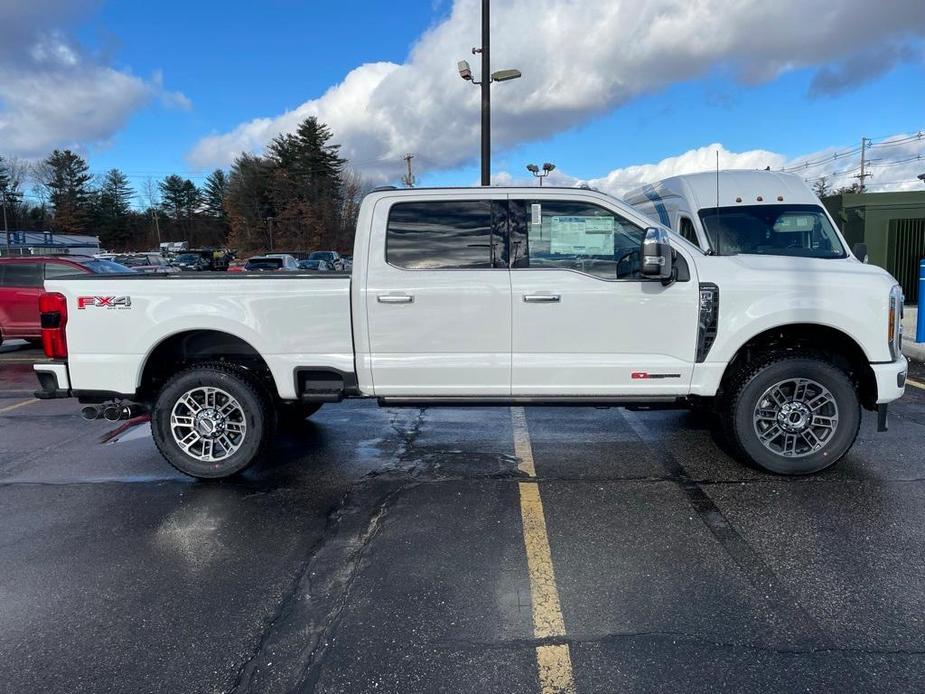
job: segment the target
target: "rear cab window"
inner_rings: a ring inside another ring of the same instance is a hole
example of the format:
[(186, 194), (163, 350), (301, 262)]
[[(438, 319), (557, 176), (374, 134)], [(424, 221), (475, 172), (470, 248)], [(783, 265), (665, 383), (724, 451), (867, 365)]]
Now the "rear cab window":
[(250, 270), (280, 270), (283, 266), (283, 258), (263, 258), (248, 261), (245, 266), (245, 269)]
[(45, 279), (53, 279), (70, 275), (79, 274), (85, 274), (86, 271), (77, 266), (65, 263), (57, 262), (47, 262), (45, 265)]
[(42, 263), (38, 262), (6, 262), (0, 264), (0, 287), (13, 287), (22, 288), (43, 287), (43, 280)]
[(386, 233), (385, 253), (387, 263), (399, 269), (414, 270), (475, 270), (505, 267), (503, 232), (499, 233), (500, 203), (487, 200), (454, 200), (450, 201), (419, 201), (393, 204), (390, 209)]

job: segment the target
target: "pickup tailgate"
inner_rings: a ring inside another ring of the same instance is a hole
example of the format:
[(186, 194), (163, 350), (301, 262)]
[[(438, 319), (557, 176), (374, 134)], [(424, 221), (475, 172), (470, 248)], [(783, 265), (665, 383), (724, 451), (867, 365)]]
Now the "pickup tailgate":
[(99, 275), (46, 281), (46, 291), (59, 292), (66, 297), (68, 318), (66, 330), (70, 388), (75, 391), (102, 391), (131, 395), (137, 390), (148, 355), (164, 340), (184, 332), (207, 330), (225, 333), (244, 340), (263, 357), (273, 374), (281, 398), (296, 398), (295, 371), (298, 367), (329, 368), (353, 374), (354, 362), (350, 309), (350, 277), (346, 275), (283, 274), (263, 275), (212, 273), (161, 277), (146, 275), (136, 277)]

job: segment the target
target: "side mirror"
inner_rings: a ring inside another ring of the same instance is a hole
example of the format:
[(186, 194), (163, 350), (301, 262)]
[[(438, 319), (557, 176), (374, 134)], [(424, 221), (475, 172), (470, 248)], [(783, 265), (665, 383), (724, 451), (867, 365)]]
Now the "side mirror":
[(651, 227), (645, 230), (645, 234), (641, 246), (641, 271), (642, 276), (665, 281), (670, 281), (673, 275), (672, 260), (672, 250), (670, 244), (668, 232), (663, 229)]
[(852, 251), (853, 255), (859, 260), (864, 263), (868, 263), (868, 248), (866, 243), (858, 243), (854, 245)]

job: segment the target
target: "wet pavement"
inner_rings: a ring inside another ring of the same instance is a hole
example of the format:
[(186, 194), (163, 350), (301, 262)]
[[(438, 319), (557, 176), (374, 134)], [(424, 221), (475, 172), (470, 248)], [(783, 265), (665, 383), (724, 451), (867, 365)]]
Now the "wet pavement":
[(525, 408), (525, 428), (541, 500), (563, 633), (537, 636), (535, 566), (524, 515), (525, 455), (510, 408), (382, 409), (367, 401), (326, 406), (294, 433), (281, 436), (270, 460), (233, 481), (203, 484), (178, 474), (161, 459), (147, 435), (105, 446), (98, 442), (114, 425), (80, 420), (75, 401), (29, 402), (35, 352), (13, 344), (0, 351), (0, 690), (75, 692), (540, 692), (539, 651), (564, 646), (570, 655), (569, 685), (577, 692), (642, 691), (921, 691), (925, 676), (925, 390), (910, 387), (892, 415), (890, 433), (876, 434), (874, 417), (866, 413), (858, 443), (844, 461), (820, 474), (796, 480), (769, 475), (731, 460), (707, 425), (685, 412), (625, 412), (618, 409)]

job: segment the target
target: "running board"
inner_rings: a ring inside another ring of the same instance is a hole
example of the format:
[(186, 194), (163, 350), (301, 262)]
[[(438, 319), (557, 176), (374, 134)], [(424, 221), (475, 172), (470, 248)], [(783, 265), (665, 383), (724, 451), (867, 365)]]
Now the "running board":
[(455, 396), (406, 397), (400, 396), (378, 397), (378, 404), (383, 407), (500, 406), (610, 406), (645, 409), (669, 408), (683, 406), (684, 400), (681, 396), (651, 396), (642, 398), (630, 396), (476, 396), (469, 397)]

